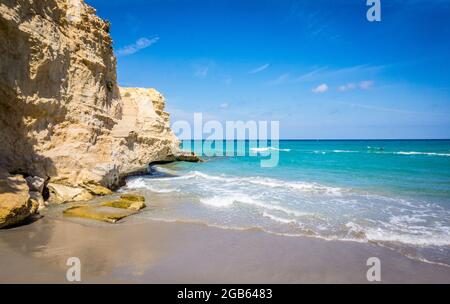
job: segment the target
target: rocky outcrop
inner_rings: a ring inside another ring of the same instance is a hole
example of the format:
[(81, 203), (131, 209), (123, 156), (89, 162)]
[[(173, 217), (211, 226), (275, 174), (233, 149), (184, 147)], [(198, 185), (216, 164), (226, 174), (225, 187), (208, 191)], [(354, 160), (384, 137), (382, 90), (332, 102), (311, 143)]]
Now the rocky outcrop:
[[(74, 185), (86, 179), (95, 179), (100, 182), (111, 183), (108, 179), (101, 181), (104, 176), (112, 175), (114, 165), (107, 166), (112, 143), (107, 135), (120, 117), (122, 106), (116, 80), (116, 66), (112, 48), (112, 41), (108, 33), (108, 24), (96, 16), (94, 10), (80, 1), (54, 0), (33, 1), (29, 0), (1, 0), (0, 7), (0, 141), (0, 166), (8, 171), (42, 177), (56, 182)], [(101, 158), (101, 169), (108, 172), (98, 172), (92, 174), (92, 169)]]
[(0, 229), (8, 227), (19, 223), (28, 218), (30, 215), (35, 214), (39, 206), (39, 203), (30, 199), (29, 189), (26, 181), (21, 175), (12, 176), (8, 174), (0, 169)]
[(142, 89), (121, 89), (117, 86), (116, 63), (109, 33), (109, 24), (95, 15), (95, 10), (80, 0), (43, 0), (39, 1), (23, 0), (2, 0), (0, 8), (0, 141), (5, 144), (0, 146), (0, 166), (8, 171), (41, 177), (55, 183), (76, 187), (87, 182), (111, 188), (117, 185), (122, 175), (141, 169), (153, 161), (165, 158), (167, 154), (176, 153), (177, 141), (169, 126), (169, 116), (164, 111), (164, 99), (157, 91)]
[(128, 88), (120, 88), (123, 105), (123, 115), (118, 123), (112, 130), (111, 135), (114, 139), (113, 158), (118, 164), (121, 175), (126, 175), (147, 170), (149, 164), (155, 161), (168, 159), (169, 156), (180, 153), (179, 148), (179, 142), (170, 128), (169, 114), (164, 111), (165, 101), (162, 95), (154, 89)]
[(93, 195), (89, 193), (89, 191), (79, 187), (71, 187), (53, 183), (48, 184), (49, 196), (49, 203), (54, 204), (61, 204), (76, 201), (83, 201), (92, 199)]
[[(80, 0), (1, 0), (0, 5), (0, 143), (0, 168), (14, 175), (32, 176), (28, 183), (33, 192), (37, 192), (55, 203), (85, 199), (100, 192), (106, 194), (105, 188), (113, 189), (119, 185), (122, 178), (132, 173), (145, 171), (149, 163), (161, 161), (178, 154), (178, 141), (169, 127), (169, 116), (164, 110), (164, 97), (154, 89), (120, 89), (117, 84), (116, 65), (108, 23), (96, 16), (94, 9)], [(34, 201), (40, 201), (40, 197), (34, 193)], [(40, 189), (42, 180), (46, 189)], [(0, 199), (1, 207), (6, 203)]]

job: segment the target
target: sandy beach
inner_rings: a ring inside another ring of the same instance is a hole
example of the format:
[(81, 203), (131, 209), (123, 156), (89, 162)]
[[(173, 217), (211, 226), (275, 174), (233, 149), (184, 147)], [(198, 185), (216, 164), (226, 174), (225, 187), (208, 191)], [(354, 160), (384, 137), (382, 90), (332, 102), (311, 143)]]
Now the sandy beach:
[(450, 268), (414, 261), (390, 250), (375, 245), (336, 241), (326, 241), (314, 238), (278, 236), (259, 231), (234, 231), (188, 223), (172, 223), (130, 218), (116, 225), (102, 224), (82, 220), (64, 219), (48, 216), (22, 227), (0, 231), (0, 283), (66, 283), (66, 262), (69, 257), (79, 257), (82, 265), (82, 283), (366, 283), (367, 258), (378, 257), (382, 263), (382, 283), (450, 283)]

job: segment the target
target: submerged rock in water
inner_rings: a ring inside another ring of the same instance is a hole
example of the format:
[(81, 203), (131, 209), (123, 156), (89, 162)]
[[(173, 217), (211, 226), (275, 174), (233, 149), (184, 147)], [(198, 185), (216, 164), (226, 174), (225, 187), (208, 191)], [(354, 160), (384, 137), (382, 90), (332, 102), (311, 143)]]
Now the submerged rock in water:
[(115, 223), (120, 220), (124, 218), (137, 213), (136, 211), (116, 208), (105, 206), (89, 206), (86, 205), (82, 206), (77, 206), (69, 208), (63, 212), (64, 215), (70, 217), (84, 218), (89, 219), (107, 222), (110, 223)]
[(19, 224), (29, 217), (37, 212), (38, 206), (39, 204), (30, 199), (29, 189), (26, 181), (21, 175), (11, 176), (8, 174), (0, 172), (0, 229)]

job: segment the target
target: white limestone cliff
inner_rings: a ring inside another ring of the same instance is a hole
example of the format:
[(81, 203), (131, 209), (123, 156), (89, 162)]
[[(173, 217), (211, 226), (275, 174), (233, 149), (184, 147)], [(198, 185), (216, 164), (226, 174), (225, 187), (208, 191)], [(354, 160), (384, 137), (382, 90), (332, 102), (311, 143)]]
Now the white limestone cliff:
[[(0, 168), (10, 176), (39, 177), (51, 184), (65, 186), (68, 192), (78, 188), (77, 197), (85, 199), (100, 189), (117, 187), (122, 177), (134, 172), (145, 170), (150, 162), (172, 159), (178, 152), (178, 141), (170, 129), (169, 116), (164, 110), (165, 101), (161, 94), (152, 89), (120, 89), (117, 84), (116, 63), (109, 31), (109, 23), (96, 16), (94, 9), (80, 0), (0, 0)], [(0, 209), (6, 203), (0, 200)], [(56, 197), (65, 193), (53, 193)]]

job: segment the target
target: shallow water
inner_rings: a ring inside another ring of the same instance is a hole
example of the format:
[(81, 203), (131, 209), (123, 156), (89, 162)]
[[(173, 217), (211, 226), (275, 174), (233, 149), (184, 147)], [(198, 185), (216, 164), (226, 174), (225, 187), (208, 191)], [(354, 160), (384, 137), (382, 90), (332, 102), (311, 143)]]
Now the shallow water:
[[(218, 157), (208, 157), (208, 162), (201, 164), (180, 163), (156, 167), (153, 176), (135, 177), (128, 181), (127, 190), (141, 190), (165, 203), (141, 215), (155, 219), (197, 221), (226, 228), (260, 228), (268, 232), (289, 235), (306, 235), (346, 241), (373, 242), (396, 250), (410, 257), (437, 263), (450, 265), (450, 141), (282, 141), (271, 148), (254, 146), (251, 142), (236, 142), (232, 148), (248, 156), (222, 157), (222, 152), (231, 150), (224, 144), (206, 144), (207, 150), (201, 151), (199, 142), (183, 142), (183, 150), (195, 150), (200, 155), (215, 151)], [(261, 160), (268, 158), (268, 152), (279, 154), (279, 165), (273, 168), (261, 168)]]

